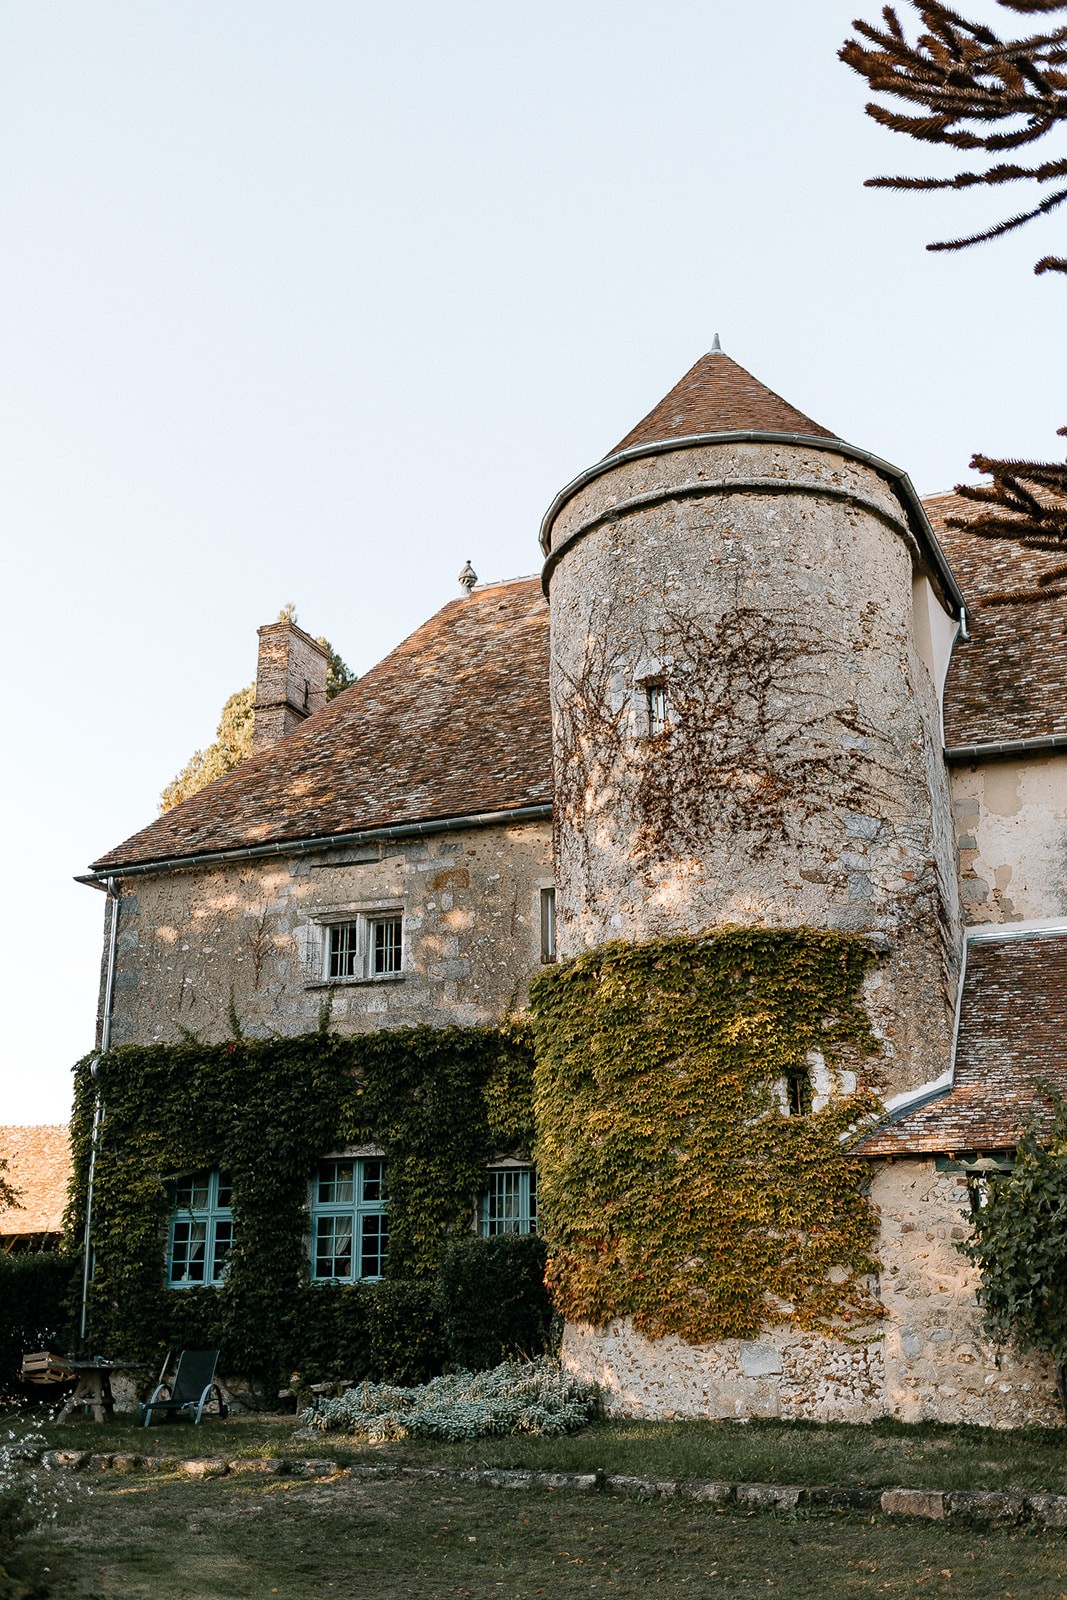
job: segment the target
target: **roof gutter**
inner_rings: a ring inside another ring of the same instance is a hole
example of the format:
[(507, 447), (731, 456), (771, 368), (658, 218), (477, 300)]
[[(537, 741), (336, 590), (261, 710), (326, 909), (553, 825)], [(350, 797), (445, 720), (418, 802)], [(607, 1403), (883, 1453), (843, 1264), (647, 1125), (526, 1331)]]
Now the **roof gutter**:
[(293, 855), (395, 839), (413, 838), (495, 825), (504, 825), (551, 818), (552, 804), (543, 803), (504, 810), (390, 825), (374, 828), (202, 853), (193, 853), (136, 864), (109, 866), (101, 871), (76, 876), (75, 881), (96, 888), (105, 889), (110, 879), (134, 877), (242, 860)]
[[(547, 590), (547, 581), (560, 551), (553, 551), (551, 534), (554, 522), (567, 501), (590, 482), (628, 462), (710, 444), (751, 443), (778, 443), (830, 452), (863, 463), (890, 482), (904, 506), (913, 535), (936, 577), (954, 617), (959, 618), (964, 609), (964, 599), (908, 474), (878, 456), (836, 438), (776, 431), (737, 430), (689, 435), (632, 447), (615, 453), (583, 471), (556, 495), (542, 521), (539, 540), (546, 559), (543, 583)], [(725, 486), (708, 481), (705, 487), (706, 493)]]
[(1042, 752), (1067, 751), (1067, 733), (1006, 741), (992, 742), (963, 746), (946, 747), (944, 753), (946, 762), (953, 765), (964, 765), (969, 763), (1031, 755)]

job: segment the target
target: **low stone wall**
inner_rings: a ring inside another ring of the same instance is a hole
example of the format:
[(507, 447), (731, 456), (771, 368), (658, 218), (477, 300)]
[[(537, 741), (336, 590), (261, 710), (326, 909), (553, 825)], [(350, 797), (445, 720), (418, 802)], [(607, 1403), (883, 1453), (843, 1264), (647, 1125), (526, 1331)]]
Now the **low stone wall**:
[(569, 1369), (600, 1384), (608, 1415), (650, 1418), (761, 1417), (860, 1422), (887, 1414), (908, 1422), (930, 1420), (1002, 1427), (1062, 1424), (1051, 1363), (994, 1346), (982, 1337), (976, 1273), (956, 1247), (967, 1235), (968, 1202), (965, 1177), (924, 1158), (884, 1164), (873, 1175), (872, 1197), (883, 1219), (878, 1252), (883, 1265), (878, 1285), (886, 1312), (884, 1323), (841, 1340), (801, 1334), (784, 1327), (768, 1328), (761, 1339), (692, 1346), (675, 1337), (653, 1341), (636, 1332), (627, 1318), (598, 1331), (585, 1325), (566, 1326), (561, 1359)]

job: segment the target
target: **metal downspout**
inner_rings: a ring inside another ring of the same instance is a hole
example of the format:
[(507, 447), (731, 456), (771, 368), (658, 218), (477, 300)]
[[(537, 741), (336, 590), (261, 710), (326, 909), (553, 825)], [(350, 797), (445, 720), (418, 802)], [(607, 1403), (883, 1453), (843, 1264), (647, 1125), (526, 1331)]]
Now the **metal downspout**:
[(88, 1320), (88, 1288), (90, 1279), (92, 1255), (91, 1236), (95, 1169), (100, 1130), (103, 1122), (104, 1106), (98, 1082), (101, 1057), (109, 1050), (116, 958), (120, 897), (113, 878), (107, 878), (106, 890), (111, 900), (111, 911), (100, 1048), (90, 1064), (90, 1073), (96, 1086), (86, 1203), (85, 1227), (84, 1231), (82, 1289), (79, 1339), (83, 1345), (86, 1339)]

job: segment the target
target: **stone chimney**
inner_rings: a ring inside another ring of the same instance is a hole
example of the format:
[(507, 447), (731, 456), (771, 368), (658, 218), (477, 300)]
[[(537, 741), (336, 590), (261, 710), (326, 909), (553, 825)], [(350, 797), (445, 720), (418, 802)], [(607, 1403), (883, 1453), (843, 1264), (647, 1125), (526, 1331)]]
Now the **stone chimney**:
[(310, 715), (322, 709), (326, 705), (327, 653), (323, 646), (291, 621), (281, 620), (258, 628), (259, 646), (254, 711), (253, 754), (258, 755), (271, 748), (291, 733)]

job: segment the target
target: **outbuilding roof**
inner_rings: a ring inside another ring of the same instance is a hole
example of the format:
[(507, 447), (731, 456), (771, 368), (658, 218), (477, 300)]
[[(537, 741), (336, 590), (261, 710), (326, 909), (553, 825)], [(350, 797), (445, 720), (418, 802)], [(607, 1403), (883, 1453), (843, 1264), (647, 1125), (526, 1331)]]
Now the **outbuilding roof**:
[(59, 1234), (62, 1228), (71, 1171), (71, 1162), (68, 1129), (65, 1125), (15, 1125), (0, 1127), (0, 1156), (8, 1162), (3, 1177), (18, 1193), (18, 1206), (0, 1209), (0, 1238), (10, 1241)]
[(949, 526), (947, 518), (975, 516), (975, 504), (953, 493), (927, 498), (923, 505), (967, 601), (970, 639), (956, 642), (946, 685), (944, 709), (946, 745), (953, 749), (1067, 735), (1067, 586), (1063, 548), (1048, 540), (1021, 541), (980, 535), (968, 529)]
[(551, 802), (551, 759), (548, 687), (548, 610), (535, 577), (484, 587), (445, 606), (372, 669), (289, 736), (199, 792), (93, 863), (95, 873), (237, 849), (361, 831), (387, 825), (508, 811)]
[(863, 1155), (946, 1154), (1011, 1150), (1032, 1117), (1040, 1128), (1048, 1122), (1052, 1105), (1044, 1086), (1067, 1098), (1067, 928), (1019, 933), (1007, 925), (993, 935), (972, 936), (968, 943), (952, 1087), (865, 1139), (858, 1149)]

